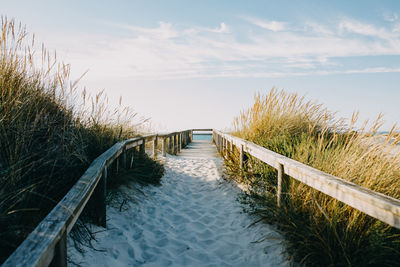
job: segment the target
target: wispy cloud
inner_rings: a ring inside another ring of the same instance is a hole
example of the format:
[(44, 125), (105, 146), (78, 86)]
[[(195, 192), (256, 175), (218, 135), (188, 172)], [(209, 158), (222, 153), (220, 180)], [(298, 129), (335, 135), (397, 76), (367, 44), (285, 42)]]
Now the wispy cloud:
[(380, 38), (390, 40), (392, 40), (399, 37), (399, 35), (382, 27), (377, 27), (371, 24), (364, 23), (354, 20), (348, 19), (343, 20), (339, 25), (339, 29), (341, 33), (346, 32), (358, 34), (368, 36)]
[(333, 35), (334, 33), (334, 31), (327, 26), (321, 24), (316, 22), (310, 21), (305, 23), (305, 28), (304, 26), (305, 31), (310, 31), (316, 34), (325, 35)]
[(282, 31), (286, 29), (287, 24), (286, 22), (274, 21), (270, 21), (256, 18), (252, 17), (246, 17), (248, 16), (242, 18), (245, 19), (245, 20), (257, 26), (271, 31), (276, 32)]
[(223, 22), (220, 25), (220, 27), (215, 28), (213, 31), (217, 33), (229, 33), (230, 31), (230, 30), (227, 25)]
[(398, 23), (395, 25), (394, 26), (392, 31), (398, 33), (400, 33), (400, 23)]
[(398, 20), (398, 18), (399, 18), (397, 13), (395, 12), (393, 13), (388, 13), (384, 14), (384, 19), (389, 22), (394, 22)]
[[(74, 34), (73, 38), (66, 36), (52, 36), (52, 40), (59, 40), (54, 45), (67, 61), (73, 63), (73, 71), (78, 64), (78, 71), (90, 68), (90, 75), (95, 79), (114, 77), (130, 79), (183, 79), (197, 77), (273, 77), (307, 75), (316, 75), (385, 72), (399, 72), (396, 66), (389, 68), (375, 60), (375, 66), (358, 70), (347, 65), (339, 59), (358, 56), (373, 57), (387, 55), (400, 56), (400, 34), (393, 28), (385, 28), (346, 18), (335, 24), (324, 24), (313, 22), (306, 22), (292, 30), (282, 22), (251, 23), (247, 31), (222, 22), (213, 27), (195, 26), (187, 27), (160, 21), (156, 27), (143, 27), (134, 25), (110, 24), (120, 30), (126, 30), (127, 34), (119, 35)], [(255, 27), (268, 28), (268, 31), (251, 30)]]

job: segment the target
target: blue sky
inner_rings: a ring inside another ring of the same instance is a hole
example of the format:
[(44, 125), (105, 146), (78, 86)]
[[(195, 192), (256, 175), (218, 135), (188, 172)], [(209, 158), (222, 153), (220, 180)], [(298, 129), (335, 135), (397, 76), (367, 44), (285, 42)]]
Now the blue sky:
[(151, 117), (155, 127), (170, 130), (197, 127), (229, 128), (234, 117), (243, 109), (250, 106), (255, 92), (267, 92), (273, 87), (305, 95), (309, 99), (319, 101), (342, 117), (350, 117), (353, 111), (359, 111), (361, 120), (374, 119), (381, 113), (385, 114), (384, 130), (399, 122), (400, 104), (400, 1), (127, 1), (10, 1), (0, 0), (0, 13), (27, 25), (28, 31), (36, 33), (36, 39), (44, 42), (49, 49), (57, 50), (58, 58), (72, 65), (72, 76), (76, 78), (85, 71), (90, 70), (80, 84), (93, 92), (104, 89), (114, 104), (122, 95), (124, 104), (129, 105), (143, 116)]

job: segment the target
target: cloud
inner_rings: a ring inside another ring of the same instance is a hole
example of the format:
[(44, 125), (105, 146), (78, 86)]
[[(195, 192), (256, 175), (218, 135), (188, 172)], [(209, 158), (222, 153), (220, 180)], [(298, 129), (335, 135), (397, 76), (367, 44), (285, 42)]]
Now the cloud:
[[(222, 22), (213, 27), (175, 25), (167, 22), (160, 22), (154, 27), (144, 27), (135, 25), (109, 24), (115, 27), (126, 30), (124, 33), (103, 35), (74, 32), (72, 36), (56, 33), (51, 34), (52, 46), (57, 48), (58, 56), (72, 64), (72, 69), (81, 72), (89, 68), (89, 76), (93, 79), (184, 79), (200, 77), (280, 77), (284, 76), (368, 73), (398, 72), (396, 66), (385, 68), (384, 62), (378, 62), (377, 57), (387, 55), (400, 56), (400, 36), (393, 28), (384, 28), (346, 18), (335, 24), (324, 24), (313, 22), (306, 22), (296, 29), (276, 30), (261, 31), (253, 30), (261, 26), (252, 23), (244, 28), (229, 26)], [(341, 59), (348, 58), (356, 61), (358, 56), (374, 58), (368, 69), (353, 70)]]
[(393, 29), (391, 30), (396, 33), (400, 32), (400, 23), (396, 23), (398, 24), (394, 25)]
[(334, 32), (326, 26), (315, 22), (310, 22), (312, 21), (305, 23), (305, 31), (310, 31), (317, 34), (326, 35), (330, 35), (334, 34)]
[(257, 18), (249, 17), (243, 17), (245, 20), (259, 27), (275, 32), (284, 31), (286, 28), (287, 23), (285, 22), (274, 21), (262, 20)]
[(386, 28), (379, 28), (373, 25), (364, 23), (354, 20), (348, 19), (343, 20), (339, 25), (339, 29), (341, 33), (345, 32), (354, 33), (362, 35), (376, 37), (389, 40), (390, 40), (395, 38), (399, 36), (390, 31), (385, 29)]
[(213, 30), (214, 32), (219, 33), (229, 33), (230, 31), (230, 30), (227, 25), (223, 22), (219, 25), (221, 26)]
[(106, 24), (129, 30), (138, 34), (138, 35), (142, 35), (151, 36), (158, 39), (168, 39), (173, 38), (177, 36), (177, 31), (173, 28), (172, 24), (164, 22), (160, 21), (162, 22), (159, 22), (159, 26), (155, 28), (149, 28), (123, 24), (113, 23), (106, 23)]
[(388, 14), (384, 14), (384, 19), (389, 22), (394, 22), (398, 20), (398, 14), (394, 12), (395, 13)]

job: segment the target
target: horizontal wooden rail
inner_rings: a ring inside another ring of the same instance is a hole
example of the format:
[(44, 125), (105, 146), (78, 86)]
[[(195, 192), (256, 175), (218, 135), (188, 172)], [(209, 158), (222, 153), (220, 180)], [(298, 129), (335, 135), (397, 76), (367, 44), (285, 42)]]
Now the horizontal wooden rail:
[[(352, 207), (361, 211), (394, 227), (400, 229), (400, 200), (385, 195), (357, 185), (345, 180), (326, 173), (264, 148), (253, 143), (231, 135), (215, 130), (213, 132), (213, 140), (220, 151), (222, 155), (226, 155), (228, 150), (232, 149), (232, 146), (236, 146), (240, 152), (240, 164), (243, 165), (244, 152), (277, 169), (279, 177), (278, 184), (278, 205), (281, 201), (282, 191), (284, 188), (282, 185), (283, 173)], [(232, 145), (230, 149), (228, 143)]]
[(193, 129), (190, 131), (207, 131), (211, 132), (214, 130), (212, 129)]
[(48, 266), (50, 263), (55, 266), (67, 266), (66, 242), (66, 238), (81, 213), (91, 197), (97, 196), (101, 199), (100, 208), (103, 212), (96, 221), (101, 225), (105, 227), (105, 197), (107, 173), (107, 168), (118, 158), (122, 155), (123, 166), (127, 167), (126, 158), (126, 152), (134, 148), (139, 147), (141, 153), (145, 153), (145, 143), (153, 141), (153, 157), (157, 156), (157, 145), (158, 139), (162, 139), (164, 157), (167, 151), (166, 146), (167, 140), (169, 144), (168, 153), (175, 154), (192, 140), (192, 130), (185, 131), (139, 137), (123, 141), (117, 143), (93, 161), (87, 170), (70, 190), (24, 241), (3, 264), (2, 266)]

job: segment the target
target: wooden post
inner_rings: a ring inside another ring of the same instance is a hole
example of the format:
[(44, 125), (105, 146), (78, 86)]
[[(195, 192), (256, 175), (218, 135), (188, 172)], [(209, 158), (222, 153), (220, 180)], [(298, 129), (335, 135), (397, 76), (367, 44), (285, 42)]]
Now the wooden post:
[(122, 154), (122, 167), (126, 169), (127, 169), (127, 156), (126, 147), (124, 146)]
[(157, 150), (158, 140), (157, 135), (153, 141), (153, 150), (152, 154), (154, 159), (158, 158), (157, 157)]
[(177, 148), (176, 146), (177, 155), (180, 151), (180, 142), (179, 133), (176, 134), (177, 144)]
[(175, 155), (176, 153), (176, 149), (175, 151), (176, 147), (176, 136), (174, 133), (172, 136), (172, 149), (171, 154)]
[(172, 149), (171, 154), (174, 155), (175, 154), (176, 140), (175, 135), (174, 133), (171, 137), (172, 143)]
[(221, 153), (224, 158), (225, 156), (225, 141), (226, 141), (224, 137), (222, 140), (222, 148)]
[(228, 159), (229, 155), (229, 145), (230, 147), (229, 142), (226, 138), (225, 145), (226, 143), (225, 150), (225, 158)]
[(91, 206), (93, 206), (93, 210), (89, 213), (93, 216), (93, 223), (96, 225), (106, 228), (106, 202), (105, 204), (106, 196), (107, 172), (107, 166), (105, 166), (102, 173), (102, 176), (99, 181), (93, 193), (91, 200)]
[(224, 154), (226, 159), (228, 156), (229, 150), (228, 152), (229, 148), (229, 143), (227, 139), (225, 139), (225, 147)]
[(174, 138), (172, 134), (169, 139), (170, 143), (170, 149), (169, 154), (171, 154), (172, 156), (174, 149)]
[(284, 202), (284, 198), (283, 194), (285, 194), (286, 187), (285, 184), (286, 184), (284, 180), (284, 168), (283, 164), (279, 164), (278, 171), (278, 176), (277, 195), (277, 206), (280, 207), (281, 207), (283, 200)]
[(116, 172), (118, 175), (119, 171), (120, 159), (119, 157), (114, 161), (116, 161), (116, 165), (115, 163), (116, 168)]
[(163, 137), (162, 146), (162, 154), (164, 158), (166, 155), (166, 137)]
[(240, 167), (243, 171), (244, 163), (244, 147), (243, 143), (240, 147), (240, 151), (239, 160)]
[(173, 154), (176, 155), (178, 151), (178, 140), (176, 132), (174, 135), (174, 147)]
[(187, 130), (185, 133), (185, 147), (188, 145), (189, 141), (189, 136), (188, 138), (189, 134)]
[(193, 140), (193, 132), (194, 131), (190, 130), (190, 142), (194, 141)]
[(145, 138), (142, 139), (142, 145), (141, 143), (139, 151), (140, 153), (142, 157), (145, 153)]
[(54, 256), (49, 266), (54, 267), (67, 267), (67, 238), (66, 231), (64, 231), (64, 232), (61, 237), (61, 238), (56, 245), (54, 249)]
[(183, 137), (182, 139), (182, 133), (179, 133), (179, 153), (182, 149), (182, 141)]

